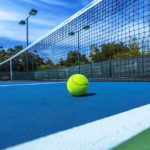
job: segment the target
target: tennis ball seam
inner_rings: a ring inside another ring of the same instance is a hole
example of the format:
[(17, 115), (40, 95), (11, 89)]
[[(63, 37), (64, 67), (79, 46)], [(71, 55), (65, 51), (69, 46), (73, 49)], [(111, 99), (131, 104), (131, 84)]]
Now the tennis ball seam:
[(90, 84), (85, 84), (81, 85), (75, 82), (74, 81), (72, 76), (72, 82), (77, 85), (80, 86), (88, 86)]

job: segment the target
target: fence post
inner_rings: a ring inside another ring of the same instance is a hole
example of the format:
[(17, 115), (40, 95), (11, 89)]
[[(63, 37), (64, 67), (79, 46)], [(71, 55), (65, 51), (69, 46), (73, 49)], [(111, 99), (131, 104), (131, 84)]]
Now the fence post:
[(112, 67), (111, 69), (112, 63), (110, 59), (110, 79), (112, 76)]
[(34, 81), (34, 55), (32, 53), (32, 78)]
[(66, 66), (64, 69), (65, 74), (64, 79), (66, 79), (67, 78), (66, 73)]
[(58, 75), (58, 67), (57, 70), (57, 80), (59, 78)]
[(91, 61), (91, 78), (93, 78), (93, 74), (92, 76), (93, 72), (93, 65)]
[(12, 67), (12, 60), (10, 60), (10, 74), (11, 80), (13, 80)]
[(49, 72), (50, 70), (48, 68), (48, 81), (49, 79)]

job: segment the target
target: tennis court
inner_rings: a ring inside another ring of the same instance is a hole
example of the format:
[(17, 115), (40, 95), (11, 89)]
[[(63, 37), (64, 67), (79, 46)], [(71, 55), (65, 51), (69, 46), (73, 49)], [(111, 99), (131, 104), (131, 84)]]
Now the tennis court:
[[(21, 150), (29, 149), (36, 150), (40, 150), (57, 149), (61, 150), (71, 149), (75, 150), (76, 149), (80, 150), (87, 149), (111, 149), (126, 141), (150, 127), (150, 121), (149, 117), (150, 113), (150, 91), (149, 93), (150, 86), (150, 82), (90, 82), (89, 92), (84, 97), (74, 97), (69, 94), (66, 88), (66, 82), (42, 82), (22, 81), (18, 82), (12, 81), (8, 82), (0, 82), (0, 89), (1, 93), (0, 104), (0, 149)], [(139, 143), (134, 142), (134, 145)]]
[[(51, 8), (46, 4), (50, 11), (44, 9), (44, 15), (41, 14), (41, 10), (31, 9), (26, 18), (18, 23), (26, 26), (26, 48), (21, 45), (17, 45), (13, 48), (8, 48), (0, 44), (0, 144), (0, 150), (150, 150), (150, 72), (150, 0), (95, 0), (67, 19), (31, 43), (29, 33), (28, 24), (35, 25), (31, 30), (32, 35), (37, 36), (38, 31), (32, 33), (32, 29), (43, 29), (36, 24), (41, 20), (46, 25), (43, 17), (47, 14), (47, 16), (56, 14), (51, 14)], [(74, 97), (67, 91), (66, 82), (71, 76), (77, 74), (76, 80), (73, 76), (69, 83), (69, 88), (77, 94), (81, 96), (88, 86), (88, 80), (96, 82), (90, 82), (88, 91), (86, 95), (78, 97)], [(34, 16), (39, 14), (39, 20), (30, 22), (29, 18)], [(60, 10), (56, 10), (60, 18), (64, 17)], [(53, 22), (56, 18), (47, 20)], [(39, 6), (45, 1), (40, 1)], [(88, 77), (83, 79), (82, 75)], [(22, 10), (19, 7), (18, 11)], [(66, 12), (65, 8), (62, 9)]]

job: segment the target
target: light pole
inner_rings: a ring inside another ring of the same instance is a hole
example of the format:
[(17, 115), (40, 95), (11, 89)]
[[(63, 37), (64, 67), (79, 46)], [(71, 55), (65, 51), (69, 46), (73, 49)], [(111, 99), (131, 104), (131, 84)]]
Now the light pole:
[(78, 73), (80, 73), (80, 32), (83, 30), (87, 30), (91, 27), (88, 25), (85, 26), (81, 29), (75, 32), (73, 32), (73, 31), (68, 34), (70, 36), (72, 36), (76, 34), (77, 32), (78, 36)]
[[(38, 12), (36, 9), (32, 9), (29, 13), (29, 15), (25, 20), (21, 20), (19, 23), (19, 25), (26, 25), (26, 40), (27, 48), (29, 44), (29, 39), (28, 41), (29, 37), (29, 36), (28, 32), (29, 34), (28, 29), (29, 19), (31, 16), (35, 16)], [(27, 81), (29, 78), (29, 73), (28, 68), (29, 70), (28, 57), (28, 49), (26, 53), (26, 57), (27, 71)]]

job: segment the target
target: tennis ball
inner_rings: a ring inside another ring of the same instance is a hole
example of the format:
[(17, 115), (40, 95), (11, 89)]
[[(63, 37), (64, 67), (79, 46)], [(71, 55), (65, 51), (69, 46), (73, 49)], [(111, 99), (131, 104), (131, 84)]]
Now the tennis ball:
[(88, 79), (83, 75), (81, 74), (76, 74), (74, 75), (73, 75), (68, 79), (67, 84), (67, 88), (70, 93), (74, 96), (81, 96), (86, 95), (84, 94), (88, 91), (89, 85)]

